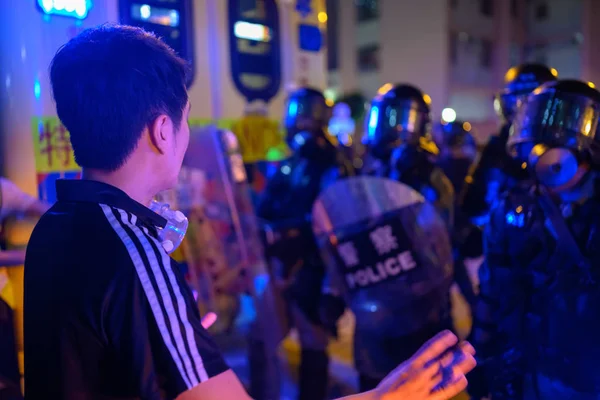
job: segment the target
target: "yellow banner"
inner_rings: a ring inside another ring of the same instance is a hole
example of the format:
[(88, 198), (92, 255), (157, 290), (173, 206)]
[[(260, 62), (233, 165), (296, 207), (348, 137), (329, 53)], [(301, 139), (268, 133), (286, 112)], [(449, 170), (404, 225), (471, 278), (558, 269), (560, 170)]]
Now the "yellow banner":
[(248, 163), (269, 160), (269, 151), (273, 149), (280, 148), (286, 145), (280, 132), (278, 123), (262, 116), (254, 115), (250, 115), (242, 118), (233, 124), (231, 130), (237, 137), (244, 162)]
[(80, 169), (75, 160), (73, 150), (71, 146), (69, 133), (57, 117), (34, 117), (32, 120), (32, 129), (36, 169), (37, 173), (47, 173), (67, 171), (76, 171)]
[(223, 129), (230, 130), (232, 125), (235, 123), (235, 119), (227, 119), (215, 120), (208, 118), (192, 118), (188, 120), (189, 125), (191, 128), (196, 127), (202, 127), (210, 125), (216, 125), (219, 129)]
[[(226, 119), (214, 120), (207, 118), (189, 120), (189, 126), (194, 127), (200, 127), (215, 124), (218, 128), (232, 131), (238, 140), (244, 163), (252, 163), (260, 161), (278, 161), (286, 158), (289, 152), (283, 136), (279, 129), (279, 122), (260, 116), (247, 116), (240, 119)], [(37, 174), (81, 170), (75, 161), (73, 150), (71, 146), (69, 133), (57, 117), (33, 117), (32, 122), (32, 129), (36, 169)]]
[(238, 141), (244, 163), (254, 163), (260, 161), (279, 161), (288, 157), (289, 153), (289, 149), (279, 128), (279, 123), (262, 116), (251, 115), (243, 117), (240, 119), (223, 119), (219, 120), (203, 119), (191, 119), (189, 123), (191, 127), (200, 127), (215, 124), (218, 128), (230, 130), (236, 137)]

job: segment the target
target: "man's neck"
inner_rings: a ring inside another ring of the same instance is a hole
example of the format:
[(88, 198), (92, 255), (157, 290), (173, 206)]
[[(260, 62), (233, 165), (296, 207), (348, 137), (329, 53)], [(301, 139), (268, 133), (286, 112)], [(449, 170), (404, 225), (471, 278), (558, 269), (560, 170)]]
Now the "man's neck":
[(130, 174), (115, 172), (106, 172), (101, 170), (91, 169), (84, 169), (82, 175), (82, 179), (97, 181), (111, 185), (121, 190), (134, 200), (148, 207), (152, 199), (157, 194), (154, 190), (143, 185), (143, 180), (137, 179), (132, 179)]

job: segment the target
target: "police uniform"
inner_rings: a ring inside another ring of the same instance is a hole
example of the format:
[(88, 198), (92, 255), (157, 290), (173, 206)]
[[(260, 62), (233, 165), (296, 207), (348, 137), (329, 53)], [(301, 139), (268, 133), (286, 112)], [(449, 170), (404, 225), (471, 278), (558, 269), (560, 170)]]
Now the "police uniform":
[[(266, 257), (271, 260), (271, 266), (276, 280), (282, 282), (285, 287), (284, 295), (288, 301), (291, 317), (298, 330), (302, 350), (299, 381), (299, 399), (323, 400), (327, 395), (328, 379), (328, 357), (326, 351), (329, 333), (323, 325), (319, 313), (322, 298), (321, 293), (325, 270), (311, 227), (310, 215), (314, 203), (321, 190), (334, 181), (354, 173), (351, 165), (326, 132), (330, 111), (321, 92), (308, 88), (301, 88), (291, 93), (288, 100), (285, 120), (287, 141), (293, 155), (281, 164), (269, 181), (258, 202), (257, 215), (262, 220), (266, 246)], [(260, 388), (253, 388), (252, 395), (259, 398)]]
[(471, 132), (471, 126), (469, 122), (458, 120), (451, 122), (442, 121), (434, 131), (434, 140), (440, 150), (437, 164), (444, 172), (451, 182), (454, 188), (456, 193), (460, 193), (469, 170), (477, 155), (477, 144)]
[(556, 71), (540, 64), (524, 64), (509, 69), (505, 75), (503, 90), (495, 96), (494, 107), (501, 119), (502, 126), (498, 134), (491, 137), (469, 173), (465, 185), (460, 194), (459, 199), (462, 210), (476, 225), (483, 226), (487, 220), (489, 210), (498, 195), (518, 182), (529, 178), (526, 169), (526, 160), (509, 156), (506, 152), (506, 147), (511, 125), (519, 103), (530, 93), (542, 83), (556, 80), (557, 75)]
[(517, 114), (513, 133), (508, 142), (508, 150), (515, 156), (524, 155), (524, 149), (529, 148), (528, 167), (535, 181), (534, 185), (519, 184), (507, 191), (493, 207), (485, 234), (485, 262), (480, 270), (480, 300), (475, 315), (475, 333), (473, 338), (494, 399), (535, 400), (558, 399), (600, 399), (600, 349), (597, 344), (600, 333), (600, 323), (597, 317), (600, 311), (600, 237), (597, 231), (600, 221), (600, 205), (597, 156), (597, 144), (600, 140), (598, 121), (600, 114), (600, 93), (580, 81), (558, 81), (544, 84), (529, 97)]
[(459, 250), (466, 244), (472, 244), (467, 239), (470, 235), (470, 230), (464, 229), (463, 214), (455, 214), (455, 188), (443, 169), (436, 161), (441, 152), (431, 136), (430, 98), (412, 85), (397, 85), (386, 92), (375, 97), (372, 102), (366, 126), (366, 141), (370, 155), (374, 161), (373, 173), (379, 176), (386, 176), (408, 185), (419, 192), (436, 207), (446, 222), (456, 250), (454, 267), (456, 281), (469, 304), (474, 304), (475, 294), (464, 261), (463, 252)]
[[(366, 173), (377, 176), (390, 178), (409, 186), (422, 195), (428, 203), (432, 203), (445, 222), (443, 228), (445, 235), (453, 223), (454, 192), (451, 182), (433, 160), (439, 151), (430, 135), (431, 122), (429, 97), (416, 87), (405, 84), (399, 84), (376, 96), (372, 101), (366, 120), (364, 143), (367, 147), (369, 162)], [(372, 390), (393, 368), (398, 363), (413, 352), (433, 334), (441, 330), (452, 328), (449, 285), (442, 284), (436, 287), (431, 296), (415, 295), (414, 302), (430, 301), (431, 318), (426, 324), (421, 318), (404, 311), (405, 315), (397, 315), (396, 318), (404, 318), (404, 323), (413, 328), (410, 333), (386, 331), (384, 327), (376, 330), (366, 321), (357, 320), (355, 336), (355, 360), (360, 378), (360, 390)], [(371, 300), (380, 300), (374, 292), (369, 292), (373, 299), (364, 294), (361, 298), (367, 305)], [(378, 301), (383, 309), (394, 310), (394, 305)], [(441, 266), (434, 263), (427, 268), (437, 268)], [(384, 291), (380, 296), (386, 296)]]
[[(458, 120), (452, 122), (442, 121), (434, 131), (434, 138), (440, 149), (440, 153), (437, 164), (449, 179), (456, 193), (460, 193), (463, 188), (465, 180), (477, 155), (477, 146), (474, 138), (470, 132), (471, 128), (469, 122)], [(455, 200), (454, 209), (454, 222), (452, 234), (455, 256), (455, 266), (456, 280), (464, 297), (472, 308), (476, 301), (475, 291), (465, 264), (465, 259), (477, 257), (481, 254), (481, 236), (477, 228), (473, 226), (467, 215), (463, 213), (459, 204)]]

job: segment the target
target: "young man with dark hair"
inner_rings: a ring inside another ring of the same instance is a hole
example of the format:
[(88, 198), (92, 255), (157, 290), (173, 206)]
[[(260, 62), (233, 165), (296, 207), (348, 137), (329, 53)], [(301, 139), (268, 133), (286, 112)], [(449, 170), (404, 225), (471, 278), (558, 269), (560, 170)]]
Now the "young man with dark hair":
[[(52, 62), (50, 76), (59, 117), (70, 132), (76, 160), (83, 169), (83, 180), (57, 181), (58, 202), (42, 218), (33, 233), (28, 247), (25, 272), (25, 389), (28, 399), (230, 399), (241, 400), (249, 398), (236, 376), (228, 367), (201, 322), (193, 297), (177, 265), (162, 247), (156, 230), (165, 226), (166, 220), (147, 208), (154, 195), (175, 185), (189, 140), (188, 116), (190, 107), (186, 90), (186, 66), (166, 44), (141, 29), (123, 26), (102, 26), (84, 32), (60, 49)], [(398, 369), (375, 391), (360, 395), (358, 399), (447, 399), (466, 386), (464, 373), (473, 367), (472, 347), (465, 344), (442, 356), (457, 340), (453, 334), (444, 333), (427, 345), (423, 352)], [(435, 388), (447, 376), (453, 377), (441, 387)]]

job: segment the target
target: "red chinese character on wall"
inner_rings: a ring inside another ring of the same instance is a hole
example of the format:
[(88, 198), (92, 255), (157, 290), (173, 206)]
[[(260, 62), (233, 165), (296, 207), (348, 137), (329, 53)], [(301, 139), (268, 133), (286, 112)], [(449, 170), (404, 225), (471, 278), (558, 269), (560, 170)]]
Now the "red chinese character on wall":
[(55, 142), (55, 149), (60, 155), (63, 167), (69, 166), (70, 157), (72, 150), (71, 143), (66, 129), (63, 125), (59, 123), (56, 128), (55, 134), (56, 132)]
[(40, 154), (44, 155), (47, 159), (47, 163), (49, 167), (66, 167), (69, 165), (70, 157), (72, 150), (70, 142), (66, 128), (60, 123), (55, 125), (48, 121), (40, 125)]

